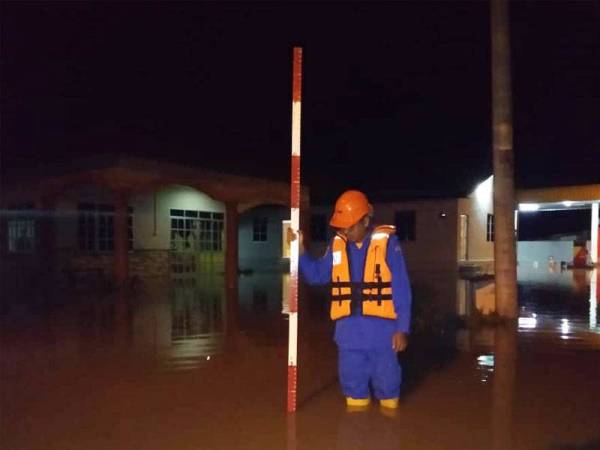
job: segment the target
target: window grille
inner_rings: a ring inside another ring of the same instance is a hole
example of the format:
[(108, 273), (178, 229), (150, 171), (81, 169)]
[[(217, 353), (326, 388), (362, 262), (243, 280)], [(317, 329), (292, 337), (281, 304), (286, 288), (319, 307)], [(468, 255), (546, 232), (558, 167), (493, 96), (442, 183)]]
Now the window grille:
[(495, 241), (494, 240), (495, 226), (494, 214), (487, 214), (486, 238), (486, 241), (491, 242)]
[(268, 217), (255, 217), (253, 220), (253, 242), (266, 242), (268, 239), (268, 232), (267, 234), (268, 226)]
[(398, 211), (395, 213), (395, 217), (396, 235), (400, 241), (416, 241), (416, 212), (413, 210), (409, 210), (407, 211)]
[(7, 222), (7, 247), (9, 253), (31, 253), (35, 251), (36, 247), (36, 221), (32, 214), (35, 214), (33, 203), (25, 203), (21, 204), (9, 205), (9, 216)]
[[(101, 204), (81, 203), (78, 207), (78, 231), (79, 249), (88, 252), (110, 252), (114, 251), (114, 220), (115, 210), (113, 205)], [(133, 250), (133, 209), (128, 207), (127, 229), (129, 250)]]

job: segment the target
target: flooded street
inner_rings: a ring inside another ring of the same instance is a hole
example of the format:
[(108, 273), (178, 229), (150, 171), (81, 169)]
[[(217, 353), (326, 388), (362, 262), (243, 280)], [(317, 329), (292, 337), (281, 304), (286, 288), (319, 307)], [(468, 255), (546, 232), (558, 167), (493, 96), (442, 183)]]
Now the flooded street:
[(104, 296), (82, 295), (69, 301), (37, 300), (35, 305), (11, 308), (3, 314), (1, 338), (1, 449), (61, 449), (335, 449), (600, 449), (600, 329), (597, 322), (597, 273), (569, 271), (537, 279), (523, 276), (519, 285), (521, 314), (517, 331), (509, 327), (461, 329), (447, 335), (413, 337), (410, 351), (401, 356), (406, 379), (400, 409), (392, 415), (383, 413), (376, 404), (363, 412), (347, 412), (336, 380), (336, 355), (331, 328), (317, 292), (305, 290), (301, 303), (299, 366), (299, 409), (296, 415), (286, 416), (287, 324), (281, 302), (285, 281), (277, 274), (257, 274), (240, 277), (238, 301), (227, 304), (221, 278), (179, 280), (169, 284), (144, 285), (136, 294)]

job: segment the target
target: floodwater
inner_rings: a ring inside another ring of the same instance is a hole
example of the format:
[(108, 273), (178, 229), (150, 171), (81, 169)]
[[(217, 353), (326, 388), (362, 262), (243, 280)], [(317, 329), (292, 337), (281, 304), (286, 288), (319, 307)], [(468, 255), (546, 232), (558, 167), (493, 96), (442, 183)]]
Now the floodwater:
[(0, 449), (35, 449), (109, 449), (451, 449), (600, 449), (600, 332), (597, 321), (597, 272), (569, 272), (538, 277), (523, 276), (519, 285), (521, 313), (518, 327), (479, 328), (471, 331), (448, 327), (412, 338), (409, 350), (401, 356), (405, 379), (400, 409), (389, 415), (373, 404), (366, 411), (347, 412), (337, 386), (335, 349), (331, 341), (332, 329), (317, 291), (305, 290), (301, 300), (298, 413), (286, 415), (287, 324), (281, 299), (286, 280), (276, 274), (257, 274), (240, 278), (238, 300), (226, 305), (222, 279), (181, 279), (168, 284), (144, 285), (137, 293), (105, 295), (80, 294), (68, 299), (44, 298), (4, 310), (1, 319)]

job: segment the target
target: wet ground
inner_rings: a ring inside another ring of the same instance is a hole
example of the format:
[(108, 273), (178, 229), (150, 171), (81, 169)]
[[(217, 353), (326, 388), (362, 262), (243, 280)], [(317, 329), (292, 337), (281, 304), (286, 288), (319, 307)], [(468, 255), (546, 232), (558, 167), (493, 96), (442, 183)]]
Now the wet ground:
[(330, 323), (325, 320), (322, 307), (309, 296), (303, 299), (300, 327), (299, 378), (299, 410), (294, 416), (285, 415), (287, 324), (279, 300), (281, 280), (259, 282), (265, 289), (245, 288), (241, 279), (238, 309), (225, 308), (220, 282), (145, 286), (140, 293), (105, 297), (85, 295), (62, 301), (41, 299), (35, 303), (11, 308), (2, 314), (0, 449), (172, 449), (529, 449), (600, 449), (600, 330), (597, 324), (597, 285), (590, 271), (550, 277), (520, 282), (521, 317), (517, 327), (445, 329), (443, 333), (414, 336), (409, 351), (401, 356), (406, 380), (400, 409), (393, 415), (383, 413), (376, 404), (362, 412), (347, 412), (337, 385)]

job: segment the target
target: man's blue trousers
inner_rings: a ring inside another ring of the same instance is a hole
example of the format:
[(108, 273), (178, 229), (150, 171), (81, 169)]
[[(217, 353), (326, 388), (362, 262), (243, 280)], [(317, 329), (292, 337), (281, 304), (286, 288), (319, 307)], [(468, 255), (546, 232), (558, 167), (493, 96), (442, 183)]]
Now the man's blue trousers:
[(370, 397), (369, 383), (372, 387), (374, 396), (378, 399), (398, 398), (400, 393), (401, 375), (401, 368), (398, 361), (397, 354), (391, 347), (387, 348), (367, 349), (348, 349), (338, 347), (338, 369), (340, 382), (344, 396), (358, 399), (362, 399)]

